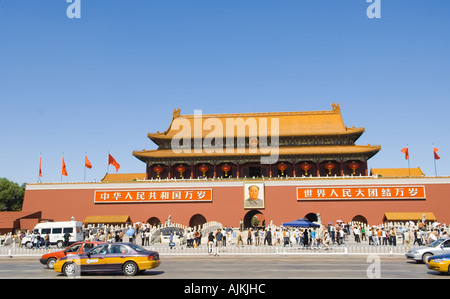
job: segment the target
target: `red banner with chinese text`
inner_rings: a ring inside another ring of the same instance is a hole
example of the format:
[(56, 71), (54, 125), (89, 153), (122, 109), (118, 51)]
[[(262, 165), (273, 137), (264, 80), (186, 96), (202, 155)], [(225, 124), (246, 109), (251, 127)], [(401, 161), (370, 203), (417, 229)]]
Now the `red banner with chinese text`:
[(317, 187), (297, 187), (297, 200), (373, 200), (378, 200), (415, 199), (426, 199), (425, 186), (361, 186), (341, 187), (343, 186), (335, 187)]
[(152, 189), (150, 190), (110, 190), (106, 191), (100, 190), (95, 191), (94, 203), (132, 203), (155, 202), (189, 202), (193, 201), (200, 202), (212, 202), (212, 189)]

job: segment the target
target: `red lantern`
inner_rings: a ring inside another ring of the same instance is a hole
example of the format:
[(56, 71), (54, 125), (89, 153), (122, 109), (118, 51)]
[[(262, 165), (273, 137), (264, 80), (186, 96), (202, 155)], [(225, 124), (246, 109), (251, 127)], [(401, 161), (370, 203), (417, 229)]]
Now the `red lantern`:
[(307, 172), (309, 172), (307, 171), (311, 169), (311, 165), (309, 163), (305, 162), (306, 163), (301, 164), (301, 169), (305, 171), (305, 175), (309, 175), (308, 174)]
[(355, 173), (356, 169), (360, 168), (359, 167), (359, 163), (352, 161), (353, 162), (349, 164), (348, 167), (353, 170), (353, 176)]
[(329, 170), (329, 174), (331, 175), (331, 171), (335, 168), (335, 164), (331, 162), (328, 162), (324, 165), (327, 170)]
[(282, 162), (278, 165), (278, 170), (282, 171), (281, 172), (282, 177), (284, 175), (284, 171), (287, 169), (287, 165)]
[(176, 169), (180, 174), (180, 178), (182, 178), (183, 171), (184, 172), (186, 171), (186, 167), (183, 165), (179, 165), (179, 167), (178, 165)]
[(225, 176), (227, 176), (228, 171), (232, 170), (231, 169), (231, 166), (226, 164), (221, 167), (222, 171), (226, 172), (225, 173)]
[(209, 167), (206, 165), (204, 164), (200, 166), (199, 169), (203, 174), (203, 177), (205, 177), (205, 173), (209, 170)]
[(154, 170), (157, 174), (158, 179), (159, 177), (161, 172), (163, 172), (164, 168), (163, 166), (158, 165), (154, 167)]

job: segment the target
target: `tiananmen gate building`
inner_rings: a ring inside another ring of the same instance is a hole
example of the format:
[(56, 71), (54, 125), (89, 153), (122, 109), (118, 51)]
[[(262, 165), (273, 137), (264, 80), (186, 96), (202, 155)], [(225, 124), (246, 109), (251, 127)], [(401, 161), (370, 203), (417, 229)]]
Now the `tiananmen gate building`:
[(192, 115), (181, 115), (179, 108), (174, 110), (169, 127), (165, 132), (148, 133), (148, 138), (159, 147), (154, 150), (133, 151), (133, 155), (143, 162), (143, 172), (130, 174), (107, 174), (100, 183), (40, 183), (27, 185), (22, 209), (31, 213), (40, 212), (40, 220), (66, 221), (72, 217), (80, 221), (94, 217), (97, 221), (112, 219), (127, 219), (133, 222), (148, 222), (155, 225), (164, 223), (171, 214), (171, 221), (190, 226), (196, 226), (209, 221), (217, 221), (228, 227), (237, 227), (242, 220), (245, 227), (251, 226), (251, 217), (256, 215), (268, 224), (280, 225), (285, 222), (300, 218), (316, 221), (319, 215), (323, 223), (333, 222), (340, 218), (344, 221), (359, 221), (376, 225), (386, 221), (419, 221), (425, 214), (428, 221), (450, 222), (447, 194), (450, 194), (450, 178), (436, 177), (425, 177), (421, 171), (415, 171), (413, 175), (395, 174), (395, 170), (387, 169), (369, 170), (368, 161), (382, 149), (380, 145), (357, 145), (357, 140), (365, 132), (364, 128), (347, 127), (343, 121), (339, 105), (334, 103), (330, 111), (229, 114), (213, 114), (203, 115), (197, 111)]

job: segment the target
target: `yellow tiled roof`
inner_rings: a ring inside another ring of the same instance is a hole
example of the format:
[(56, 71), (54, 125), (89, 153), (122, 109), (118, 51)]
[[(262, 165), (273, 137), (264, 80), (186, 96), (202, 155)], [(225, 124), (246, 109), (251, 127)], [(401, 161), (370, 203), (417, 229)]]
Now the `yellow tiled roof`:
[(88, 216), (84, 219), (83, 223), (98, 223), (102, 224), (117, 223), (123, 223), (130, 222), (130, 216), (128, 215), (99, 215), (97, 216)]
[(410, 220), (415, 221), (422, 220), (423, 214), (425, 214), (425, 220), (430, 221), (434, 221), (438, 219), (435, 216), (432, 212), (386, 212), (385, 215), (386, 220), (391, 221), (403, 221)]
[[(364, 133), (364, 128), (348, 128), (344, 124), (340, 110), (339, 104), (333, 104), (333, 110), (329, 111), (295, 112), (252, 113), (232, 114), (208, 114), (202, 115), (201, 121), (203, 130), (201, 130), (202, 137), (227, 136), (226, 132), (227, 120), (230, 126), (234, 124), (236, 129), (235, 135), (236, 137), (240, 129), (245, 130), (245, 136), (249, 136), (248, 124), (255, 123), (258, 127), (262, 118), (267, 120), (267, 135), (271, 136), (272, 122), (272, 118), (277, 118), (279, 125), (278, 136), (300, 136), (333, 135), (360, 134)], [(149, 133), (148, 136), (151, 139), (170, 139), (176, 136), (181, 138), (186, 137), (190, 138), (194, 136), (194, 123), (195, 115), (180, 115), (180, 109), (174, 109), (173, 118), (169, 127), (165, 132)], [(215, 123), (222, 125), (223, 132), (216, 131)], [(191, 130), (183, 130), (188, 123)], [(207, 125), (211, 126), (211, 130), (207, 130)], [(230, 125), (230, 120), (235, 121)], [(237, 123), (241, 120), (241, 124)]]
[(146, 178), (146, 173), (107, 173), (101, 181), (104, 182), (126, 182), (140, 180), (145, 180)]
[(419, 167), (415, 168), (375, 168), (371, 169), (371, 174), (376, 176), (389, 177), (424, 177), (425, 175)]

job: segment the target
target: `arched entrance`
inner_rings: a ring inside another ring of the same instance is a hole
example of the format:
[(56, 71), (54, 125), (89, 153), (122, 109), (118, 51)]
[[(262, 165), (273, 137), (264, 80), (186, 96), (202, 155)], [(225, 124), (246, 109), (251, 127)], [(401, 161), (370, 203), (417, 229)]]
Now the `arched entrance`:
[(203, 215), (199, 214), (196, 214), (192, 216), (189, 222), (189, 227), (199, 227), (207, 222), (205, 217)]
[(352, 218), (352, 222), (358, 222), (366, 224), (368, 224), (368, 223), (367, 219), (363, 216), (362, 215), (358, 215)]
[(152, 217), (148, 219), (147, 222), (148, 223), (152, 226), (157, 226), (161, 224), (161, 221), (156, 217)]
[(264, 216), (260, 211), (256, 210), (251, 210), (245, 214), (243, 221), (244, 227), (244, 228), (257, 227), (262, 227), (266, 225)]
[(318, 220), (317, 214), (313, 213), (309, 213), (305, 215), (305, 217), (308, 221), (313, 222), (317, 222)]

